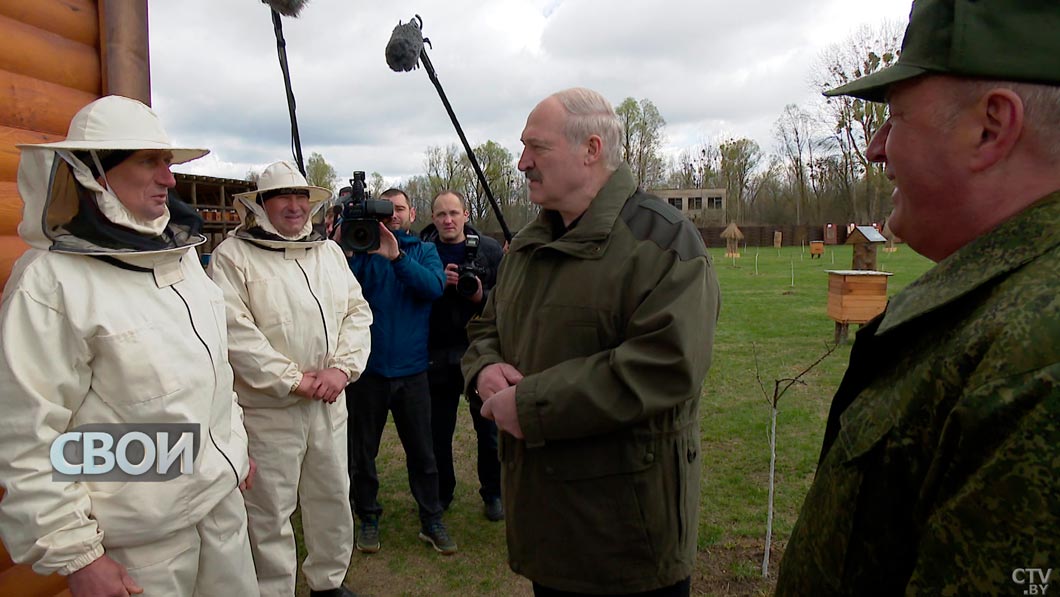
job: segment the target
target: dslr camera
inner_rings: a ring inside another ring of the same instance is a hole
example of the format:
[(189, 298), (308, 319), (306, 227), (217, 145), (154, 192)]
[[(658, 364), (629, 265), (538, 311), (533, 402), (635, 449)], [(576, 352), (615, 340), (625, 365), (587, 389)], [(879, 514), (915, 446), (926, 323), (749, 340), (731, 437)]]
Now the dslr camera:
[(456, 290), (462, 296), (467, 297), (471, 297), (478, 291), (479, 283), (482, 273), (480, 269), (475, 262), (478, 252), (480, 240), (479, 236), (468, 234), (465, 241), (466, 251), (465, 261), (457, 270), (458, 276), (458, 280), (456, 284)]
[(378, 223), (388, 221), (393, 215), (393, 204), (385, 200), (376, 200), (368, 198), (365, 188), (365, 171), (355, 171), (350, 182), (351, 186), (340, 189), (339, 198), (342, 207), (340, 228), (341, 232), (340, 244), (345, 251), (365, 253), (378, 249), (380, 245), (380, 235)]

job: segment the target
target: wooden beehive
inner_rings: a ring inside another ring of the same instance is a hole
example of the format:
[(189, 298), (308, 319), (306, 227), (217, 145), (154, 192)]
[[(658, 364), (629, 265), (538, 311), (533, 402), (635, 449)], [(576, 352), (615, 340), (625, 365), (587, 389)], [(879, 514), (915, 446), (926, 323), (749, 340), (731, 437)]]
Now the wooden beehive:
[(828, 270), (829, 278), (827, 313), (830, 318), (841, 324), (866, 323), (884, 311), (887, 303), (887, 279), (892, 273), (867, 270)]
[(810, 241), (809, 245), (811, 258), (817, 257), (819, 258), (823, 256), (824, 252), (824, 248), (825, 244), (824, 241)]
[(875, 270), (877, 266), (877, 258), (876, 247), (880, 244), (884, 243), (886, 239), (873, 226), (856, 226), (849, 235), (845, 243), (854, 245), (852, 269), (859, 270)]

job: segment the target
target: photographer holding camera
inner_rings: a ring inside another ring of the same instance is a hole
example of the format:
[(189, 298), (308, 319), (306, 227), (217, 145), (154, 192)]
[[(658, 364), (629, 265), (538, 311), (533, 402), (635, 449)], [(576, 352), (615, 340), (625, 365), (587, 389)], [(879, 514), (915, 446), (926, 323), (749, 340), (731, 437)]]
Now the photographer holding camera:
[[(447, 508), (453, 498), (456, 482), (453, 463), (452, 442), (463, 383), (459, 362), (468, 346), (466, 324), (481, 312), (489, 291), (494, 285), (503, 252), (501, 246), (492, 238), (482, 235), (467, 223), (468, 216), (463, 197), (455, 191), (447, 190), (436, 195), (432, 204), (432, 223), (421, 232), (421, 240), (434, 243), (445, 267), (446, 280), (445, 293), (433, 305), (430, 321), (429, 347), (430, 357), (429, 379), (432, 402), (431, 417), (434, 452), (439, 474), (439, 492), (442, 504)], [(480, 415), (481, 401), (470, 400), (470, 411), (477, 440), (477, 469), (485, 515), (491, 521), (503, 520), (504, 514), (500, 496), (500, 466), (497, 454), (497, 426)]]
[[(438, 495), (438, 474), (432, 448), (430, 417), (430, 397), (427, 375), (428, 364), (427, 337), (431, 305), (443, 293), (445, 277), (435, 245), (423, 242), (409, 231), (416, 215), (405, 192), (391, 188), (381, 194), (382, 201), (364, 198), (363, 187), (355, 179), (352, 199), (344, 205), (340, 244), (353, 255), (347, 260), (375, 316), (371, 328), (371, 352), (364, 375), (346, 389), (351, 413), (348, 439), (352, 505), (360, 525), (355, 547), (361, 552), (373, 553), (379, 550), (379, 518), (384, 511), (378, 501), (379, 484), (375, 463), (389, 410), (392, 414), (406, 456), (410, 488), (419, 508), (421, 527), (419, 538), (447, 556), (458, 550), (442, 522), (443, 508)], [(388, 201), (393, 213), (383, 224), (384, 205)]]

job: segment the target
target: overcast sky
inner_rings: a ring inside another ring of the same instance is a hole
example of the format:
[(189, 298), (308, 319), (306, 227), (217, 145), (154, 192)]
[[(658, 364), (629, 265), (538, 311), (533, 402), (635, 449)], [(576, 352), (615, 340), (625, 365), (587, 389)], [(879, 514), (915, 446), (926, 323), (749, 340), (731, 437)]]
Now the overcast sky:
[[(427, 52), (472, 147), (493, 139), (519, 157), (519, 137), (530, 109), (548, 94), (574, 85), (594, 88), (616, 105), (627, 97), (651, 99), (666, 121), (666, 150), (669, 154), (728, 135), (753, 137), (767, 152), (773, 149), (772, 125), (787, 103), (808, 104), (816, 95), (807, 82), (814, 61), (824, 48), (847, 38), (860, 26), (907, 20), (911, 0), (439, 0), (370, 2), (365, 0), (311, 0), (298, 17), (282, 19), (303, 153), (320, 152), (344, 180), (355, 170), (379, 171), (391, 184), (423, 172), (425, 148), (460, 142), (426, 71), (395, 73), (386, 66), (384, 50), (394, 26), (418, 13), (433, 47)], [(172, 138), (182, 145), (212, 149), (211, 155), (175, 169), (182, 172), (239, 178), (278, 159), (291, 159), (289, 118), (270, 11), (260, 0), (149, 0), (152, 101)]]

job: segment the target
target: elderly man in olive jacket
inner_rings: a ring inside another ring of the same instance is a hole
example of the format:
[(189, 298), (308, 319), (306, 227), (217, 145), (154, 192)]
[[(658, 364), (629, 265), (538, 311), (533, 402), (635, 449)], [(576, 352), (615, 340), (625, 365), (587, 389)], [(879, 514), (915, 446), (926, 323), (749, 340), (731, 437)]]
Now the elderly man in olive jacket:
[(700, 472), (698, 404), (709, 363), (720, 299), (716, 278), (699, 233), (675, 208), (638, 190), (629, 169), (620, 158), (621, 127), (608, 100), (587, 89), (569, 89), (546, 98), (531, 112), (521, 138), (525, 146), (518, 166), (528, 177), (531, 200), (543, 208), (538, 219), (523, 229), (513, 241), (482, 316), (469, 324), (470, 347), (462, 361), (468, 392), (483, 399), (482, 414), (496, 422), (501, 432), (502, 489), (511, 569), (533, 580), (535, 594), (620, 594), (687, 595), (695, 556)]

